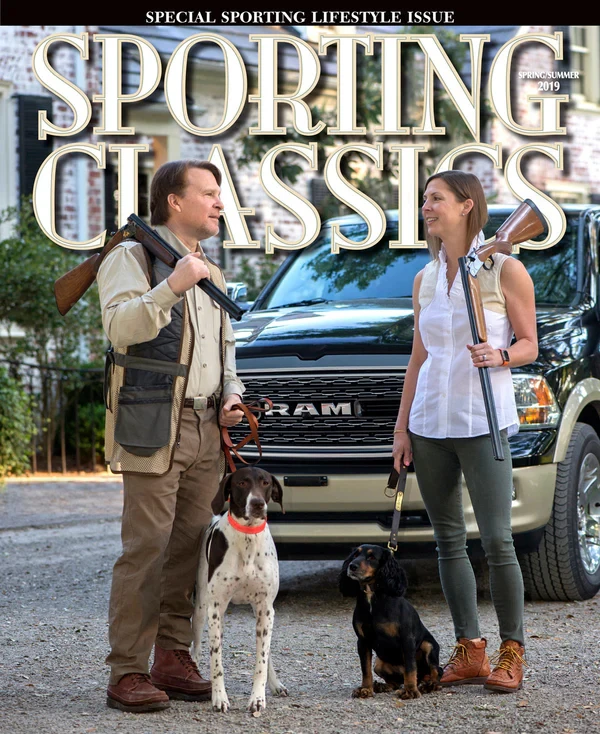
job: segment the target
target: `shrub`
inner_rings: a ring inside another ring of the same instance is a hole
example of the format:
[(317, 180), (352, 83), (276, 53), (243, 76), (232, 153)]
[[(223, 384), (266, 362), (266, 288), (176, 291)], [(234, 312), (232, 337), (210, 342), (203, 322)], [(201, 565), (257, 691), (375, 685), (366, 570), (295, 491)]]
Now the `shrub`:
[(20, 474), (30, 469), (30, 459), (32, 451), (32, 438), (37, 431), (34, 421), (29, 397), (18, 381), (10, 377), (5, 368), (0, 367), (0, 479), (10, 474)]

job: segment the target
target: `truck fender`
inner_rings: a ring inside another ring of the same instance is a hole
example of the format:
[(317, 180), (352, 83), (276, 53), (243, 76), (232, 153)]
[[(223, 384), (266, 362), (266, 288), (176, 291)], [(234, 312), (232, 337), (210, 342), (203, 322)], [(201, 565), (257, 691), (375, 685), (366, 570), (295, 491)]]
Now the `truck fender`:
[(568, 445), (576, 423), (581, 413), (585, 407), (591, 403), (597, 402), (600, 405), (600, 380), (596, 378), (587, 378), (578, 383), (569, 396), (562, 412), (562, 418), (560, 423), (554, 451), (553, 461), (557, 463), (565, 460)]

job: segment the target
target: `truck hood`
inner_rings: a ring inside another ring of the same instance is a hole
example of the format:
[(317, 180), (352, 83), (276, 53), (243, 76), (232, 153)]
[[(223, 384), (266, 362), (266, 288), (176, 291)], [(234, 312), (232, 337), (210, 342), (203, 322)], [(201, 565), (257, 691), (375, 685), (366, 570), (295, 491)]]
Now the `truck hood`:
[[(248, 312), (241, 321), (234, 324), (238, 358), (277, 356), (294, 356), (306, 360), (315, 360), (327, 354), (355, 354), (359, 353), (380, 354), (411, 354), (414, 322), (411, 298), (335, 301), (321, 304)], [(577, 309), (565, 308), (537, 308), (537, 317), (539, 348), (538, 360), (531, 365), (532, 369), (546, 370), (559, 367), (566, 352), (572, 360), (574, 343), (584, 349), (589, 340), (582, 322), (583, 313)]]
[(311, 360), (318, 359), (326, 354), (338, 354), (364, 352), (410, 354), (413, 339), (414, 323), (411, 299), (396, 299), (337, 301), (314, 305), (248, 312), (234, 327), (238, 357), (247, 358), (258, 356), (295, 356), (301, 359)]

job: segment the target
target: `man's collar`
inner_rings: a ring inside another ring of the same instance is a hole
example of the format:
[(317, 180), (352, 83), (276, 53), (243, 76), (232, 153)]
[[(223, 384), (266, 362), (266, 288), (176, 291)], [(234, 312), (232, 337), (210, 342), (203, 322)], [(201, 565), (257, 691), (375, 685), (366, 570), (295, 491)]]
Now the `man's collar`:
[[(190, 253), (189, 248), (169, 229), (167, 225), (163, 224), (164, 225), (158, 225), (154, 227), (159, 234), (180, 254), (184, 256)], [(204, 257), (204, 253), (199, 243), (197, 243), (197, 247), (195, 251), (201, 253)]]

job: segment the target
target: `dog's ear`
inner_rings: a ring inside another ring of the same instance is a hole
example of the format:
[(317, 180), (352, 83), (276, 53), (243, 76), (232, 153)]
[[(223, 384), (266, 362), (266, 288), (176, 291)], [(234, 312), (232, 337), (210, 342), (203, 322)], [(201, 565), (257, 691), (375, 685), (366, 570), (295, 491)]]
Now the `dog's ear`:
[(345, 597), (352, 597), (356, 598), (358, 596), (360, 589), (360, 585), (357, 580), (351, 579), (348, 575), (348, 568), (352, 560), (356, 557), (358, 549), (356, 547), (345, 560), (340, 573), (338, 583), (340, 593)]
[(233, 473), (229, 473), (224, 476), (219, 485), (218, 491), (212, 501), (211, 507), (212, 507), (213, 514), (217, 515), (222, 511), (224, 503), (230, 498), (230, 486)]
[(280, 483), (275, 476), (271, 475), (272, 488), (271, 499), (280, 505), (282, 513), (285, 514), (282, 502), (283, 500), (283, 489)]
[(387, 595), (394, 596), (403, 596), (406, 591), (408, 583), (405, 571), (400, 565), (391, 551), (386, 549), (385, 554), (382, 558), (375, 577), (377, 588)]

